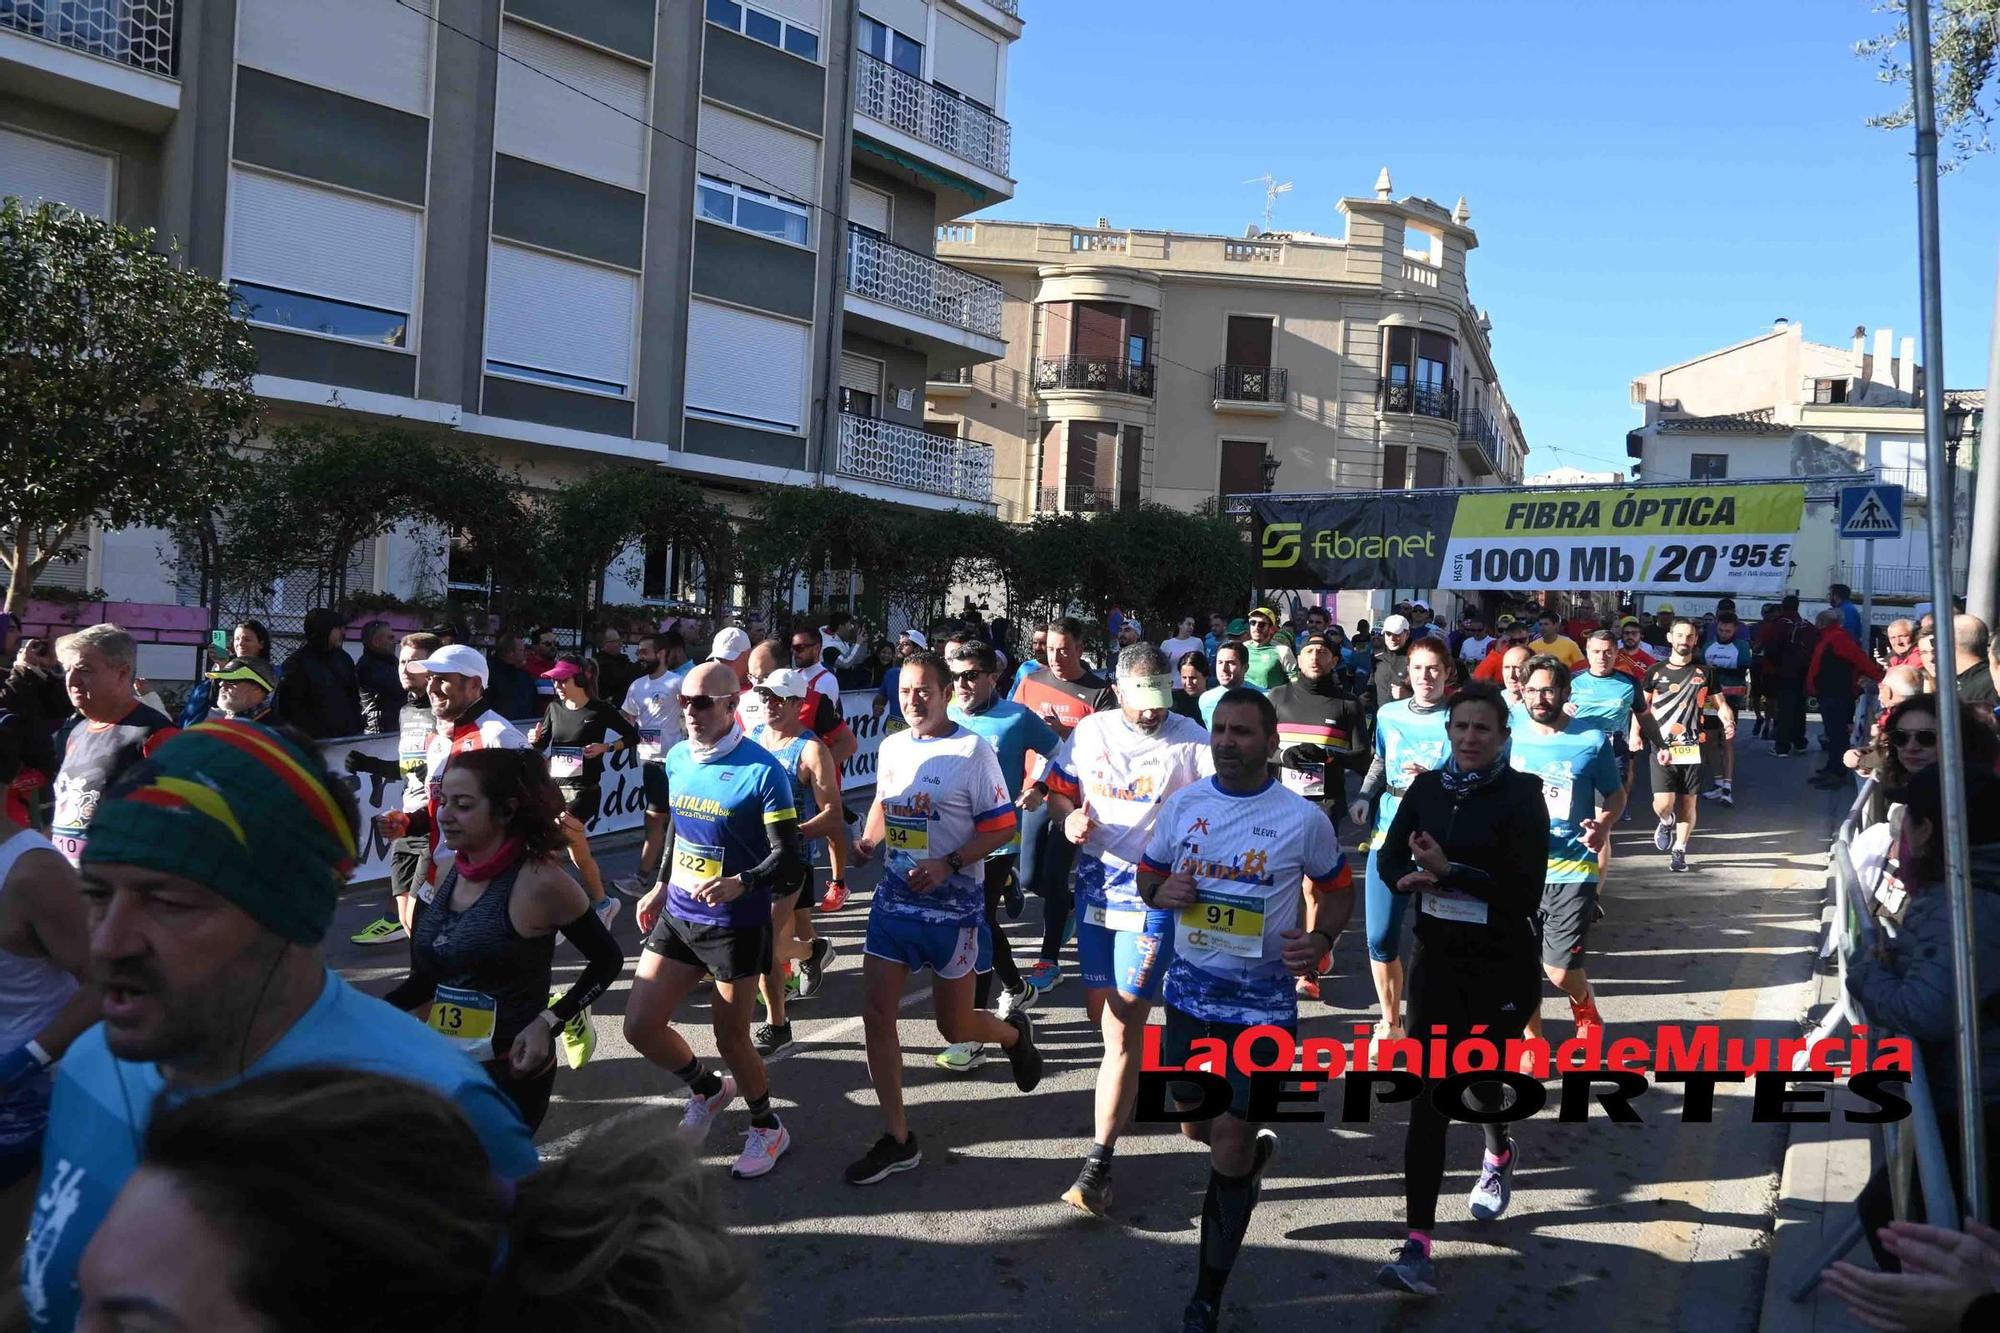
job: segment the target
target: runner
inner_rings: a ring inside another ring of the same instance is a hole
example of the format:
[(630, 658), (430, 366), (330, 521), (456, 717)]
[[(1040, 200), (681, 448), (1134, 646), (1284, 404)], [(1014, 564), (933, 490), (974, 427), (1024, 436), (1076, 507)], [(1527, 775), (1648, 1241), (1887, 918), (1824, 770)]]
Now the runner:
[[(1451, 682), (1449, 645), (1431, 635), (1411, 645), (1410, 667), (1411, 698), (1384, 704), (1376, 714), (1372, 761), (1349, 813), (1355, 825), (1372, 829), (1365, 879), (1364, 913), (1371, 973), (1382, 1016), (1375, 1025), (1375, 1041), (1400, 1040), (1404, 1035), (1402, 1016), (1404, 973), (1400, 957), (1402, 919), (1408, 896), (1392, 892), (1393, 882), (1384, 877), (1381, 867), (1383, 839), (1414, 776), (1444, 763), (1450, 747), (1447, 735), (1445, 701)], [(1371, 803), (1376, 806), (1372, 825), (1369, 814)]]
[(1509, 646), (1502, 655), (1502, 663), (1500, 689), (1511, 715), (1517, 717), (1522, 713), (1524, 706), (1522, 687), (1525, 677), (1526, 664), (1537, 653), (1529, 644), (1515, 644)]
[[(437, 818), (443, 777), (453, 758), (462, 753), (484, 749), (526, 749), (529, 741), (511, 723), (485, 705), (484, 693), (489, 667), (483, 655), (467, 645), (447, 644), (408, 668), (409, 675), (423, 675), (436, 723), (425, 749), (422, 805), (378, 816), (377, 826), (392, 839), (414, 834), (424, 838), (427, 863), (415, 893), (416, 900), (428, 903), (455, 853), (442, 843)], [(411, 904), (399, 902), (399, 911)]]
[(1738, 618), (1732, 609), (1718, 614), (1714, 626), (1714, 638), (1702, 648), (1702, 659), (1714, 672), (1717, 694), (1704, 707), (1703, 738), (1708, 754), (1714, 758), (1715, 768), (1710, 788), (1702, 793), (1704, 799), (1716, 800), (1725, 806), (1733, 806), (1734, 747), (1722, 740), (1719, 713), (1720, 700), (1727, 700), (1735, 712), (1742, 712), (1747, 703), (1751, 654), (1749, 640), (1741, 634)]
[(670, 808), (664, 760), (666, 753), (684, 737), (678, 703), (682, 675), (671, 668), (671, 660), (685, 651), (677, 631), (670, 630), (643, 636), (638, 644), (638, 662), (642, 673), (629, 687), (623, 702), (623, 713), (637, 726), (645, 831), (637, 874), (618, 883), (619, 892), (637, 899), (653, 889), (658, 883), (670, 817)]
[(788, 640), (791, 657), (791, 667), (804, 675), (809, 686), (828, 697), (837, 709), (840, 705), (841, 690), (835, 675), (823, 665), (824, 639), (820, 630), (806, 623), (802, 622), (792, 630)]
[(1249, 683), (1265, 690), (1287, 683), (1297, 677), (1298, 669), (1293, 649), (1277, 639), (1278, 618), (1272, 608), (1259, 606), (1250, 612), (1247, 621), (1249, 639), (1246, 678)]
[[(1248, 1028), (1269, 1024), (1297, 1034), (1297, 1002), (1292, 984), (1331, 952), (1352, 908), (1352, 876), (1331, 823), (1315, 806), (1270, 779), (1269, 768), (1280, 747), (1277, 711), (1266, 696), (1239, 688), (1218, 705), (1211, 744), (1213, 777), (1170, 795), (1153, 824), (1137, 876), (1139, 898), (1151, 912), (1175, 916), (1175, 944), (1166, 977), (1162, 1058), (1167, 1065), (1185, 1065), (1197, 1039), (1218, 1039), (1232, 1046)], [(1210, 1171), (1202, 1210), (1196, 1285), (1184, 1313), (1184, 1330), (1207, 1333), (1217, 1329), (1222, 1296), (1258, 1200), (1262, 1175), (1277, 1145), (1276, 1133), (1250, 1124), (1248, 1075), (1232, 1061), (1226, 1073), (1232, 1099), (1227, 1114), (1181, 1126), (1185, 1136), (1209, 1146)]]
[[(816, 691), (802, 714), (806, 728), (826, 746), (837, 777), (858, 749), (858, 739), (846, 721), (837, 695), (830, 698)], [(763, 723), (762, 701), (753, 688), (786, 665), (788, 648), (782, 640), (769, 640), (759, 643), (744, 657), (745, 683), (751, 688), (742, 698), (737, 711), (737, 723), (747, 731)], [(818, 911), (835, 912), (845, 906), (848, 896), (843, 864), (829, 879), (826, 895), (817, 904)], [(808, 917), (797, 940), (802, 945), (809, 945), (814, 934)], [(845, 803), (837, 803), (844, 819)]]
[[(1025, 785), (1028, 754), (1054, 755), (1061, 743), (1052, 726), (1021, 704), (997, 697), (1001, 670), (996, 652), (984, 643), (967, 643), (946, 663), (952, 672), (953, 700), (948, 711), (951, 720), (985, 739), (995, 750), (1009, 795), (1021, 811), (1041, 805), (1044, 792)], [(1032, 1006), (1038, 993), (1023, 980), (1013, 960), (1011, 945), (997, 921), (998, 906), (1005, 900), (1010, 918), (1018, 918), (1024, 906), (1019, 881), (1020, 832), (1018, 826), (1012, 840), (986, 857), (984, 917), (993, 943), (994, 971), (978, 973), (974, 994), (974, 1007), (985, 1010), (991, 997), (993, 977), (997, 973), (1004, 988), (994, 1014), (1003, 1020)], [(936, 1058), (939, 1066), (962, 1073), (978, 1067), (987, 1059), (983, 1043), (967, 1042), (951, 1045)]]
[(1635, 665), (1640, 676), (1660, 659), (1644, 638), (1644, 627), (1636, 616), (1624, 616), (1619, 623), (1619, 643), (1621, 654)]
[(80, 864), (88, 827), (103, 791), (131, 764), (155, 751), (178, 730), (164, 714), (140, 702), (133, 692), (136, 642), (116, 625), (98, 624), (59, 639), (55, 646), (69, 700), (81, 718), (69, 726), (54, 784), (51, 841), (74, 866)]
[(1241, 687), (1253, 688), (1263, 693), (1262, 688), (1249, 684), (1245, 677), (1248, 666), (1248, 651), (1243, 644), (1225, 639), (1218, 648), (1214, 660), (1218, 684), (1200, 694), (1197, 705), (1204, 727), (1211, 725), (1215, 706), (1229, 690)]
[(822, 856), (829, 857), (834, 879), (844, 879), (847, 845), (837, 771), (828, 748), (805, 727), (804, 713), (825, 698), (806, 685), (805, 672), (782, 668), (765, 675), (755, 688), (764, 720), (749, 734), (752, 741), (766, 750), (788, 775), (806, 854), (803, 870), (791, 883), (775, 883), (772, 896), (773, 964), (760, 982), (768, 1017), (751, 1035), (758, 1054), (768, 1057), (791, 1042), (791, 1026), (787, 1014), (787, 976), (797, 963), (797, 995), (803, 999), (817, 995), (835, 950), (830, 940), (816, 934), (811, 918), (813, 907), (813, 873)]
[(1383, 619), (1380, 627), (1384, 649), (1375, 659), (1364, 696), (1374, 710), (1389, 702), (1408, 698), (1410, 694), (1409, 669), (1409, 654), (1412, 632), (1409, 620), (1400, 614), (1391, 614)]
[[(1447, 1049), (1475, 1034), (1499, 1048), (1520, 1035), (1540, 1000), (1535, 917), (1542, 902), (1550, 823), (1540, 781), (1509, 768), (1502, 754), (1509, 738), (1506, 702), (1489, 686), (1474, 683), (1457, 693), (1450, 702), (1451, 757), (1443, 768), (1416, 775), (1386, 834), (1381, 855), (1382, 871), (1400, 895), (1418, 901), (1417, 942), (1410, 975), (1410, 1025), (1428, 1048), (1441, 1032)], [(1412, 1099), (1403, 1160), (1407, 1238), (1376, 1277), (1382, 1287), (1428, 1296), (1437, 1294), (1432, 1238), (1443, 1175), (1448, 1119), (1428, 1090)], [(1505, 1123), (1484, 1123), (1485, 1154), (1467, 1206), (1476, 1221), (1493, 1221), (1507, 1211), (1519, 1152)], [(1502, 1103), (1499, 1084), (1473, 1084), (1471, 1099), (1490, 1112)]]
[(1633, 747), (1637, 752), (1641, 735), (1652, 746), (1656, 765), (1652, 770), (1654, 811), (1660, 821), (1653, 840), (1658, 850), (1670, 852), (1670, 870), (1687, 872), (1686, 849), (1698, 812), (1702, 762), (1699, 727), (1710, 698), (1714, 696), (1724, 741), (1734, 741), (1735, 717), (1729, 701), (1716, 696), (1714, 669), (1695, 659), (1699, 633), (1692, 621), (1679, 618), (1668, 630), (1669, 658), (1649, 669), (1640, 689), (1646, 708), (1635, 713)]
[(1461, 618), (1462, 630), (1452, 637), (1461, 677), (1468, 678), (1490, 651), (1497, 640), (1487, 632), (1484, 614), (1474, 607)]
[(863, 964), (865, 1038), (869, 1073), (885, 1121), (885, 1132), (844, 1174), (850, 1185), (870, 1185), (921, 1163), (919, 1142), (908, 1124), (902, 1092), (902, 1053), (897, 1024), (904, 982), (912, 970), (930, 968), (933, 1015), (946, 1042), (981, 1041), (1005, 1049), (1019, 1091), (1032, 1091), (1041, 1080), (1042, 1062), (1026, 1012), (1017, 1008), (1006, 1021), (973, 1008), (973, 973), (991, 968), (991, 939), (983, 918), (983, 858), (1012, 840), (1017, 818), (993, 748), (947, 715), (945, 662), (928, 651), (914, 654), (900, 667), (899, 700), (909, 729), (884, 738), (878, 755), (876, 794), (854, 856), (861, 863), (886, 847), (885, 871), (872, 901)]
[[(418, 665), (443, 646), (436, 635), (421, 631), (405, 634), (398, 648), (398, 678), (406, 694), (397, 718), (398, 756), (395, 761), (377, 759), (350, 749), (344, 765), (349, 774), (366, 773), (384, 782), (403, 780), (402, 811), (409, 813), (425, 809), (428, 791), (427, 752), (438, 726), (426, 687), (427, 676)], [(407, 940), (416, 889), (424, 882), (429, 862), (429, 840), (423, 833), (390, 836), (387, 851), (392, 915), (375, 920), (351, 937), (352, 942), (365, 947)]]
[[(406, 1013), (426, 1009), (428, 1026), (482, 1065), (516, 1106), (532, 1134), (548, 1110), (557, 1068), (555, 1033), (579, 1019), (588, 1025), (587, 1008), (623, 971), (624, 954), (578, 884), (552, 860), (569, 842), (559, 820), (563, 800), (540, 759), (520, 750), (483, 750), (458, 755), (443, 778), (438, 820), (442, 839), (456, 854), (432, 901), (419, 907), (413, 924), (410, 973), (383, 1000)], [(557, 931), (584, 956), (582, 975), (558, 998), (551, 988)], [(592, 1030), (583, 1058), (596, 1044)]]
[[(1336, 672), (1338, 655), (1332, 633), (1308, 633), (1297, 648), (1301, 679), (1269, 693), (1278, 721), (1280, 779), (1284, 788), (1306, 798), (1322, 811), (1335, 828), (1346, 805), (1346, 772), (1366, 772), (1370, 752), (1365, 744), (1365, 722), (1359, 703), (1340, 686)], [(1321, 998), (1319, 979), (1330, 959), (1322, 962), (1297, 980), (1298, 995), (1316, 1000)]]
[(1575, 641), (1563, 633), (1563, 619), (1558, 609), (1551, 607), (1542, 610), (1537, 617), (1538, 636), (1527, 644), (1532, 655), (1551, 655), (1560, 660), (1566, 670), (1571, 670), (1584, 664), (1584, 656)]
[(597, 912), (607, 929), (615, 922), (621, 903), (605, 893), (602, 877), (589, 845), (589, 826), (597, 820), (602, 810), (602, 778), (606, 755), (638, 747), (638, 727), (612, 703), (598, 696), (590, 672), (580, 655), (564, 652), (542, 676), (555, 683), (556, 695), (531, 736), (531, 746), (547, 757), (549, 775), (558, 786), (563, 804), (559, 819), (571, 860), (580, 874), (593, 911)]
[[(1525, 678), (1526, 718), (1510, 732), (1510, 766), (1540, 780), (1548, 819), (1548, 859), (1537, 923), (1543, 967), (1550, 980), (1568, 997), (1578, 1038), (1601, 1022), (1583, 965), (1588, 932), (1593, 920), (1610, 824), (1616, 821), (1625, 799), (1623, 781), (1609, 731), (1595, 719), (1569, 716), (1573, 679), (1557, 659), (1544, 655), (1530, 659)], [(1600, 645), (1609, 650), (1608, 635), (1596, 630), (1587, 641), (1594, 658)], [(1539, 1005), (1528, 1021), (1528, 1031), (1539, 1037), (1542, 1032)]]
[(1532, 630), (1515, 621), (1502, 627), (1498, 642), (1472, 674), (1472, 680), (1500, 686), (1505, 682), (1504, 664), (1510, 651), (1516, 647), (1525, 648), (1532, 636)]
[[(1629, 798), (1635, 772), (1629, 740), (1633, 713), (1643, 705), (1636, 677), (1623, 669), (1620, 650), (1613, 632), (1601, 629), (1591, 633), (1585, 642), (1586, 669), (1573, 673), (1570, 690), (1570, 711), (1577, 721), (1604, 731), (1610, 738), (1621, 772), (1621, 820), (1630, 820)], [(1597, 854), (1601, 878), (1612, 854), (1608, 838)]]
[(1111, 1159), (1136, 1102), (1141, 1040), (1172, 955), (1170, 912), (1148, 910), (1136, 891), (1137, 868), (1164, 800), (1213, 771), (1207, 732), (1199, 724), (1170, 712), (1171, 686), (1165, 655), (1148, 643), (1136, 643), (1120, 652), (1115, 687), (1120, 708), (1084, 718), (1059, 748), (1046, 776), (1051, 814), (1077, 849), (1077, 949), (1089, 1020), (1100, 1027), (1104, 1048), (1095, 1087), (1094, 1137), (1075, 1183), (1061, 1197), (1072, 1206), (1101, 1216), (1111, 1203)]
[[(670, 751), (666, 762), (672, 797), (672, 869), (667, 880), (640, 900), (635, 914), (646, 939), (628, 1001), (623, 1032), (634, 1048), (691, 1089), (680, 1132), (691, 1145), (701, 1143), (716, 1115), (742, 1091), (751, 1117), (749, 1133), (731, 1174), (743, 1179), (767, 1174), (791, 1144), (789, 1133), (771, 1107), (766, 1068), (752, 1041), (751, 1022), (757, 988), (773, 960), (772, 898), (774, 886), (796, 883), (807, 865), (790, 779), (769, 753), (748, 740), (734, 718), (739, 678), (726, 661), (709, 661), (688, 671), (678, 700), (688, 737)], [(718, 1052), (730, 1075), (710, 1071), (671, 1025), (678, 1008), (705, 975), (715, 978), (711, 1020)]]

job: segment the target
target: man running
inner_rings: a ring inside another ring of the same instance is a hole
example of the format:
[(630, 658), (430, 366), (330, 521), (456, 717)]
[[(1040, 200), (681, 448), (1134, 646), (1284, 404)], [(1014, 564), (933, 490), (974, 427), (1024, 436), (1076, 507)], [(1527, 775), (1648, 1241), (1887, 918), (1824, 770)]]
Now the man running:
[[(484, 655), (467, 645), (448, 644), (408, 668), (408, 674), (423, 676), (436, 724), (425, 748), (425, 784), (420, 805), (400, 811), (377, 816), (377, 827), (391, 838), (418, 836), (425, 839), (425, 872), (416, 883), (415, 898), (428, 904), (455, 854), (440, 841), (437, 816), (442, 794), (442, 778), (452, 758), (460, 752), (489, 748), (528, 748), (528, 737), (486, 705), (484, 691), (489, 669)], [(415, 908), (406, 897), (398, 901), (398, 914)], [(405, 916), (401, 921), (407, 931), (411, 919)]]
[(1211, 724), (1215, 706), (1230, 689), (1244, 687), (1255, 689), (1259, 687), (1249, 685), (1245, 677), (1248, 665), (1248, 650), (1240, 643), (1224, 640), (1218, 648), (1214, 657), (1216, 675), (1219, 683), (1203, 692), (1196, 703), (1205, 727)]
[(1275, 612), (1269, 607), (1257, 607), (1248, 616), (1248, 661), (1246, 676), (1247, 682), (1267, 691), (1298, 677), (1298, 669), (1293, 650), (1277, 639), (1278, 620)]
[[(1600, 629), (1589, 634), (1585, 644), (1586, 668), (1571, 675), (1570, 713), (1578, 722), (1601, 729), (1609, 736), (1622, 774), (1621, 820), (1630, 818), (1629, 797), (1635, 770), (1628, 742), (1634, 710), (1643, 706), (1636, 677), (1621, 668), (1619, 645), (1612, 631)], [(1598, 853), (1600, 872), (1609, 865), (1610, 847), (1608, 839)]]
[[(1165, 982), (1164, 1064), (1185, 1066), (1196, 1041), (1218, 1040), (1232, 1047), (1252, 1027), (1269, 1024), (1297, 1034), (1295, 983), (1331, 952), (1352, 908), (1352, 876), (1331, 822), (1310, 802), (1272, 781), (1268, 768), (1279, 748), (1277, 712), (1269, 698), (1240, 688), (1226, 696), (1216, 710), (1211, 746), (1214, 776), (1169, 796), (1153, 825), (1137, 875), (1138, 896), (1149, 910), (1174, 915), (1175, 943)], [(1262, 1174), (1277, 1144), (1276, 1133), (1250, 1124), (1248, 1073), (1233, 1060), (1228, 1063), (1229, 1111), (1210, 1120), (1182, 1124), (1185, 1136), (1208, 1144), (1210, 1169), (1202, 1211), (1196, 1284), (1184, 1314), (1184, 1330), (1203, 1333), (1217, 1329), (1222, 1295), (1259, 1198)]]
[[(1540, 780), (1549, 822), (1546, 878), (1537, 919), (1543, 967), (1550, 980), (1568, 997), (1579, 1037), (1601, 1022), (1582, 962), (1601, 875), (1600, 856), (1624, 802), (1623, 783), (1609, 733), (1593, 720), (1568, 715), (1573, 683), (1570, 672), (1552, 655), (1530, 659), (1523, 684), (1526, 718), (1511, 730), (1510, 766)], [(1541, 1036), (1539, 1008), (1529, 1018), (1528, 1031)], [(1596, 647), (1598, 630), (1587, 642)]]
[(1100, 1216), (1110, 1206), (1112, 1154), (1136, 1102), (1141, 1039), (1172, 954), (1170, 912), (1149, 911), (1137, 893), (1136, 872), (1163, 800), (1212, 771), (1208, 734), (1197, 722), (1171, 712), (1171, 678), (1164, 654), (1151, 644), (1137, 643), (1120, 652), (1115, 685), (1120, 708), (1084, 718), (1058, 751), (1046, 777), (1051, 815), (1079, 850), (1076, 881), (1077, 948), (1089, 1019), (1100, 1026), (1105, 1046), (1095, 1089), (1094, 1137), (1075, 1183), (1061, 1197), (1073, 1206)]
[(682, 643), (676, 630), (644, 635), (637, 646), (640, 674), (629, 687), (622, 702), (623, 713), (638, 727), (641, 786), (644, 803), (644, 837), (637, 874), (617, 884), (620, 891), (630, 897), (641, 897), (658, 885), (671, 807), (664, 760), (667, 753), (684, 737), (678, 700), (682, 678), (669, 664)]
[(1018, 821), (993, 747), (948, 717), (945, 663), (938, 656), (922, 650), (901, 665), (898, 692), (906, 729), (884, 738), (878, 755), (876, 795), (854, 858), (865, 863), (879, 847), (887, 850), (884, 872), (871, 904), (863, 965), (865, 1042), (870, 1079), (882, 1108), (886, 1131), (844, 1174), (850, 1185), (869, 1185), (921, 1164), (921, 1149), (908, 1124), (902, 1092), (902, 1056), (898, 1024), (903, 985), (912, 970), (931, 969), (933, 1015), (946, 1042), (980, 1041), (1004, 1048), (1018, 1089), (1031, 1092), (1041, 1080), (1042, 1063), (1025, 1010), (1016, 1010), (1004, 1021), (974, 1008), (974, 973), (991, 967), (991, 939), (984, 920), (983, 858), (1010, 842)]
[[(838, 693), (830, 697), (816, 690), (801, 712), (806, 728), (826, 746), (837, 774), (858, 750), (858, 740), (840, 708)], [(761, 703), (753, 688), (786, 664), (788, 648), (782, 640), (766, 640), (756, 645), (742, 660), (741, 678), (750, 689), (739, 705), (738, 722), (746, 731), (762, 723)], [(826, 896), (818, 902), (818, 911), (833, 912), (844, 906), (848, 895), (843, 866), (829, 880)], [(809, 944), (812, 937), (809, 920), (803, 942)]]
[(1399, 614), (1392, 614), (1384, 618), (1380, 627), (1383, 640), (1383, 650), (1376, 658), (1365, 692), (1373, 707), (1409, 697), (1409, 648), (1411, 640), (1411, 625), (1407, 618)]
[(1375, 1024), (1375, 1041), (1401, 1040), (1405, 1036), (1401, 1018), (1405, 975), (1400, 958), (1402, 920), (1408, 899), (1383, 878), (1380, 871), (1382, 840), (1413, 777), (1444, 763), (1448, 753), (1445, 700), (1452, 681), (1449, 647), (1443, 640), (1428, 636), (1411, 644), (1409, 668), (1412, 697), (1382, 705), (1376, 716), (1373, 758), (1356, 800), (1348, 809), (1357, 826), (1370, 828), (1370, 804), (1376, 805), (1365, 877), (1364, 913), (1371, 973), (1383, 1017)]
[(1550, 655), (1560, 660), (1567, 671), (1584, 664), (1584, 655), (1576, 643), (1563, 632), (1563, 621), (1559, 611), (1551, 606), (1542, 610), (1537, 617), (1538, 637), (1529, 642), (1528, 646), (1532, 655)]
[[(344, 763), (348, 773), (365, 773), (386, 781), (401, 779), (404, 783), (401, 806), (405, 813), (426, 809), (428, 793), (427, 754), (438, 725), (427, 690), (427, 676), (418, 665), (444, 646), (439, 637), (424, 630), (405, 634), (398, 647), (397, 675), (405, 693), (395, 721), (398, 738), (398, 757), (393, 763), (350, 750)], [(430, 843), (426, 831), (390, 837), (387, 853), (392, 914), (372, 922), (350, 938), (356, 945), (373, 946), (405, 940), (413, 917), (414, 894), (428, 872)]]
[[(1641, 736), (1654, 747), (1654, 810), (1659, 822), (1654, 841), (1658, 850), (1670, 852), (1670, 870), (1683, 873), (1690, 868), (1685, 853), (1697, 817), (1702, 765), (1700, 722), (1709, 699), (1716, 695), (1714, 669), (1696, 659), (1699, 631), (1690, 619), (1676, 619), (1668, 631), (1669, 658), (1649, 669), (1640, 688), (1646, 707), (1633, 718), (1633, 748), (1637, 752)], [(1728, 700), (1717, 697), (1717, 712), (1725, 741), (1734, 741), (1736, 716)]]
[(1741, 634), (1737, 615), (1732, 610), (1719, 613), (1714, 624), (1714, 638), (1702, 648), (1702, 660), (1715, 672), (1716, 696), (1705, 705), (1703, 724), (1704, 741), (1715, 761), (1712, 786), (1701, 796), (1733, 807), (1733, 746), (1721, 740), (1719, 710), (1720, 701), (1727, 700), (1733, 711), (1741, 712), (1747, 701), (1751, 657), (1750, 642)]
[(173, 722), (162, 713), (140, 702), (133, 689), (137, 645), (131, 636), (113, 624), (97, 624), (58, 639), (55, 648), (68, 696), (81, 718), (68, 729), (54, 783), (51, 841), (73, 865), (80, 865), (88, 827), (103, 792), (127, 766), (152, 753), (177, 732)]
[[(758, 985), (773, 965), (773, 887), (796, 884), (807, 863), (790, 778), (769, 753), (746, 738), (736, 720), (738, 676), (726, 662), (711, 660), (688, 671), (679, 698), (687, 735), (666, 757), (672, 812), (669, 878), (639, 901), (636, 916), (645, 939), (625, 1015), (624, 1033), (635, 1049), (688, 1086), (691, 1095), (681, 1122), (682, 1139), (697, 1145), (740, 1088), (751, 1118), (748, 1136), (731, 1174), (743, 1178), (766, 1174), (790, 1145), (790, 1135), (771, 1107), (766, 1067), (754, 1044), (750, 1027)], [(710, 1016), (718, 1052), (730, 1075), (719, 1075), (706, 1067), (671, 1024), (680, 1005), (706, 974), (715, 980)]]

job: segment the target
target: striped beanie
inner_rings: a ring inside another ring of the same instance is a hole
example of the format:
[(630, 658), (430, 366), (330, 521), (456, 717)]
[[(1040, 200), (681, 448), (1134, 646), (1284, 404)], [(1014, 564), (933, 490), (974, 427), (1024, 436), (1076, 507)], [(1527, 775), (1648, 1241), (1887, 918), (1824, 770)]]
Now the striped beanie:
[(334, 915), (337, 894), (355, 867), (356, 833), (331, 791), (317, 757), (271, 729), (247, 722), (211, 721), (180, 732), (120, 777), (99, 803), (88, 830), (83, 863), (135, 865), (191, 879), (219, 893), (267, 929), (303, 945), (321, 941)]

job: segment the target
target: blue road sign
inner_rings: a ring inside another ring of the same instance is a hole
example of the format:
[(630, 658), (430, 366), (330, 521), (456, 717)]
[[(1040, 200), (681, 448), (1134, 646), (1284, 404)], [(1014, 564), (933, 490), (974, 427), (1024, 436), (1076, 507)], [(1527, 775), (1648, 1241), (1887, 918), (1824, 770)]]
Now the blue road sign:
[(1904, 490), (1900, 485), (1864, 484), (1842, 487), (1839, 492), (1839, 537), (1843, 539), (1866, 540), (1902, 537), (1904, 530), (1903, 510)]

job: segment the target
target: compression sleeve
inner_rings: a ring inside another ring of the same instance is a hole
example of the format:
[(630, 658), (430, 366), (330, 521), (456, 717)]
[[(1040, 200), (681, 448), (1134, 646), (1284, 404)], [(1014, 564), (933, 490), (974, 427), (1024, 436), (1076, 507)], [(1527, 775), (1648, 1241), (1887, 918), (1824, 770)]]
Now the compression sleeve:
[(1387, 784), (1385, 756), (1378, 749), (1372, 756), (1361, 785), (1359, 794), (1361, 799), (1372, 800), (1384, 790)]
[(772, 885), (787, 885), (793, 883), (810, 864), (799, 828), (799, 822), (795, 814), (791, 818), (767, 820), (765, 827), (771, 849), (764, 860), (741, 873), (745, 884)]
[(601, 916), (593, 909), (588, 908), (577, 919), (560, 927), (560, 932), (584, 957), (586, 966), (573, 985), (549, 1007), (550, 1012), (564, 1025), (595, 1001), (619, 975), (625, 963), (624, 953), (610, 933)]

